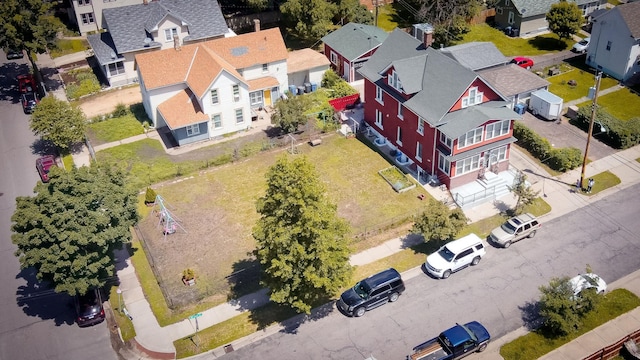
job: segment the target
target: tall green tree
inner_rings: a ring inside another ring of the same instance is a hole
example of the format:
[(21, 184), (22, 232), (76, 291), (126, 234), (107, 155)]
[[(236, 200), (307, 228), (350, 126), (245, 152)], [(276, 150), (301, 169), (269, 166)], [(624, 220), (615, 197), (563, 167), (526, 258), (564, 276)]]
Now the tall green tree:
[(549, 25), (549, 29), (554, 33), (559, 36), (560, 39), (569, 38), (578, 32), (584, 22), (584, 18), (582, 12), (576, 3), (572, 1), (561, 0), (559, 3), (552, 4), (550, 9), (546, 15), (546, 19)]
[(272, 119), (273, 123), (279, 126), (284, 133), (290, 133), (296, 131), (300, 125), (305, 125), (307, 122), (307, 117), (304, 113), (309, 106), (307, 97), (303, 96), (291, 96), (285, 99), (276, 102)]
[(262, 266), (263, 274), (262, 283), (271, 290), (270, 296), (272, 301), (281, 304), (285, 304), (300, 312), (309, 313), (313, 305), (318, 301), (334, 294), (348, 282), (352, 271), (349, 262), (349, 252), (346, 237), (348, 230), (348, 224), (337, 216), (337, 207), (328, 200), (325, 189), (312, 164), (304, 157), (297, 157), (291, 160), (286, 156), (278, 159), (266, 174), (267, 180), (266, 194), (257, 201), (257, 210), (261, 217), (253, 229), (253, 235), (257, 242), (256, 255)]
[(283, 16), (283, 19), (287, 27), (291, 29), (298, 37), (305, 39), (318, 39), (327, 34), (333, 25), (332, 21), (338, 10), (338, 6), (334, 3), (324, 0), (288, 0), (280, 6), (280, 10)]
[(426, 210), (414, 219), (414, 224), (412, 229), (412, 233), (421, 234), (425, 241), (445, 241), (453, 239), (458, 233), (467, 223), (468, 219), (460, 208), (449, 209), (447, 205), (433, 199), (430, 199)]
[(341, 25), (344, 25), (351, 22), (362, 24), (374, 24), (374, 16), (364, 5), (360, 4), (359, 0), (341, 0), (337, 3), (338, 9), (336, 22)]
[[(33, 68), (37, 70), (34, 55), (40, 53), (46, 52), (47, 47), (53, 45), (56, 38), (57, 33), (63, 29), (63, 25), (60, 20), (55, 17), (52, 12), (52, 2), (41, 0), (2, 0), (0, 4), (0, 46), (18, 50), (25, 49)], [(39, 72), (35, 70), (36, 76), (39, 76)], [(37, 80), (42, 81), (39, 77)]]
[(66, 292), (72, 295), (85, 293), (91, 288), (103, 286), (109, 278), (115, 274), (114, 251), (130, 239), (130, 228), (137, 220), (136, 204), (137, 200), (136, 192), (127, 188), (123, 173), (104, 167), (84, 167), (67, 172), (54, 167), (50, 173), (50, 180), (47, 184), (39, 183), (34, 190), (37, 195), (30, 197), (20, 197), (16, 199), (17, 207), (12, 217), (12, 241), (19, 248), (16, 252), (22, 268), (35, 267), (38, 280), (49, 282), (54, 287), (56, 292)]
[(515, 184), (512, 190), (513, 194), (516, 198), (516, 204), (513, 210), (514, 214), (517, 215), (522, 214), (526, 205), (532, 204), (539, 195), (540, 191), (534, 191), (531, 187), (526, 181), (527, 177), (524, 173), (519, 173), (515, 181)]
[(86, 126), (86, 120), (85, 116), (79, 108), (72, 106), (65, 101), (59, 100), (50, 95), (42, 99), (35, 109), (31, 116), (30, 123), (31, 130), (37, 135), (42, 137), (42, 139), (50, 141), (58, 147), (62, 149), (66, 149), (73, 144), (83, 140)]

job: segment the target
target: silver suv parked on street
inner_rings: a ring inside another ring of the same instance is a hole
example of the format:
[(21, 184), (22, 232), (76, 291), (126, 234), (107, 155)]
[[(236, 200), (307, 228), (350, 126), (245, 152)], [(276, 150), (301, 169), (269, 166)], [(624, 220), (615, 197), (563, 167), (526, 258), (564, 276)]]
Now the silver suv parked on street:
[(489, 237), (492, 242), (507, 249), (512, 243), (527, 238), (533, 238), (541, 225), (537, 219), (531, 214), (527, 213), (512, 218), (491, 232)]

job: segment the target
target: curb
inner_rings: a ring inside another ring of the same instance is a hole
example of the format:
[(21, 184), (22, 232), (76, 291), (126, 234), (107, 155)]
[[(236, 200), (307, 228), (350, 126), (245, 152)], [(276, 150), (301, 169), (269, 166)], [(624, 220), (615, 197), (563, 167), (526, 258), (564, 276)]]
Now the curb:
[(163, 360), (167, 360), (171, 359), (172, 360), (176, 358), (176, 354), (174, 353), (169, 353), (153, 351), (146, 348), (137, 342), (135, 338), (129, 341), (131, 341), (131, 342), (137, 350), (149, 356), (153, 359)]

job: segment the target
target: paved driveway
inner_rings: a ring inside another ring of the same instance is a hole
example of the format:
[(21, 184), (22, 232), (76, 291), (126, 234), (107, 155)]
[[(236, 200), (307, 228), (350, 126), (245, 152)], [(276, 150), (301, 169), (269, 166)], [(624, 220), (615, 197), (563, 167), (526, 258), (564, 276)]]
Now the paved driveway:
[[(522, 123), (533, 130), (541, 136), (549, 140), (553, 147), (575, 147), (581, 150), (583, 154), (586, 146), (587, 134), (578, 128), (568, 123), (568, 120), (564, 117), (561, 122), (544, 120), (533, 115), (527, 111), (523, 116)], [(615, 153), (616, 151), (598, 140), (597, 134), (591, 139), (588, 157), (593, 161)], [(596, 132), (597, 127), (594, 127), (594, 133)]]

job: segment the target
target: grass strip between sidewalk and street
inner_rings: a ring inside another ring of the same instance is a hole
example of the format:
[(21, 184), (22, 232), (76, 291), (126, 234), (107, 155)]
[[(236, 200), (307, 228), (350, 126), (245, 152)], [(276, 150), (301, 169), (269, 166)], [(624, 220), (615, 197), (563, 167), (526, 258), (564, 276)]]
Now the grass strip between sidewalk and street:
[(541, 331), (535, 330), (508, 343), (502, 346), (500, 350), (500, 354), (504, 360), (530, 360), (537, 359), (546, 354), (572, 341), (582, 335), (604, 324), (609, 321), (634, 309), (640, 305), (640, 299), (633, 293), (625, 289), (616, 289), (606, 294), (595, 310), (587, 314), (583, 319), (582, 325), (576, 332), (562, 337), (554, 338), (545, 337)]
[[(619, 185), (621, 181), (617, 176), (609, 171), (605, 171), (590, 177), (585, 177), (583, 187), (582, 185), (583, 190), (582, 194), (585, 195), (592, 196), (600, 192), (612, 187)], [(587, 183), (589, 178), (593, 178), (595, 182), (591, 192), (586, 194)], [(569, 187), (571, 190), (575, 190), (575, 184)]]

